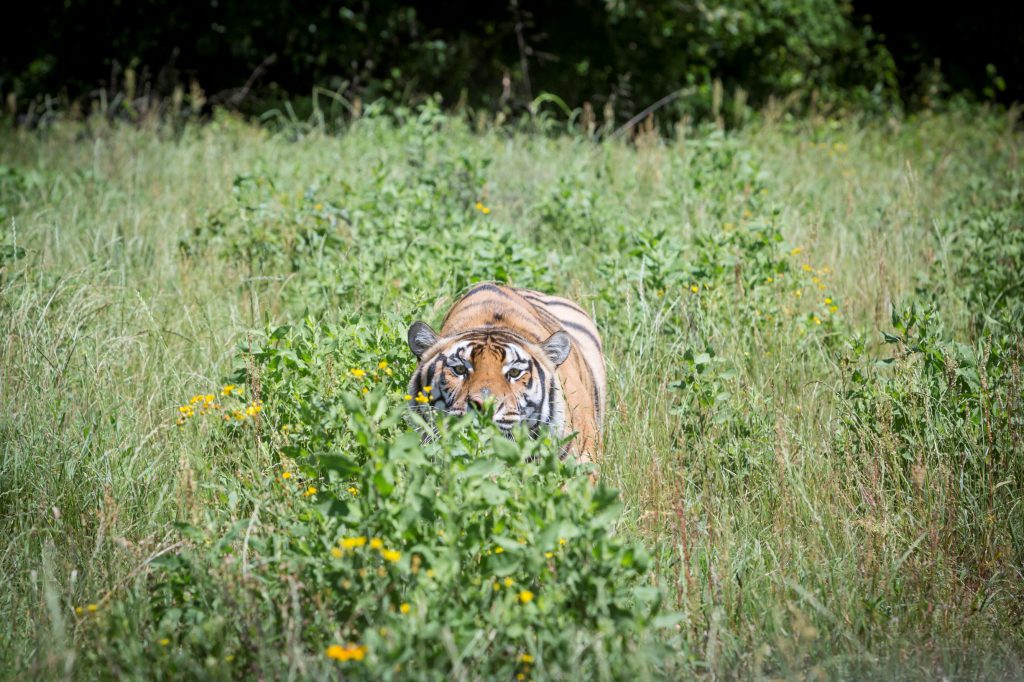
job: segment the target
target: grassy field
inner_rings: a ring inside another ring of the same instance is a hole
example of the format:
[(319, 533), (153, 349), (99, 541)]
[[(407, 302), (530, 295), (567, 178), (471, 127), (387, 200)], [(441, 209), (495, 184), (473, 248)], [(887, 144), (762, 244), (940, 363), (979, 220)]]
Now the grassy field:
[[(680, 128), (670, 141), (652, 133), (604, 144), (553, 130), (472, 127), (429, 107), (394, 119), (366, 116), (335, 136), (305, 126), (269, 131), (222, 116), (201, 127), (62, 123), (41, 131), (0, 131), (0, 575), (0, 667), (3, 678), (326, 678), (537, 679), (579, 677), (1020, 678), (1024, 672), (1024, 421), (1021, 370), (1024, 322), (1024, 138), (1013, 115), (977, 110), (923, 114), (907, 120), (791, 119), (766, 113), (739, 132)], [(554, 456), (551, 442), (508, 444), (477, 423), (455, 424), (439, 443), (421, 446), (402, 420), (404, 384), (414, 365), (403, 338), (413, 319), (436, 323), (460, 291), (477, 280), (501, 280), (573, 297), (592, 312), (605, 338), (611, 397), (599, 489)]]

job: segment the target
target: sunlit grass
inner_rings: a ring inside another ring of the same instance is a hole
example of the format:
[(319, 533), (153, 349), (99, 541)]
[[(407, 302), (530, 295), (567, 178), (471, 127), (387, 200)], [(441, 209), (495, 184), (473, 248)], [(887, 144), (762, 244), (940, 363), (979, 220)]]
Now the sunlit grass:
[[(24, 258), (0, 260), (0, 567), (10, 587), (0, 592), (2, 668), (46, 677), (85, 676), (110, 664), (111, 649), (91, 663), (97, 630), (87, 625), (113, 604), (144, 593), (151, 562), (181, 543), (172, 522), (201, 523), (225, 513), (224, 480), (259, 481), (278, 466), (280, 440), (253, 427), (264, 403), (225, 384), (265, 325), (300, 324), (305, 313), (343, 327), (358, 321), (391, 344), (414, 318), (438, 319), (468, 279), (500, 278), (569, 295), (592, 311), (605, 337), (611, 391), (601, 478), (621, 491), (625, 509), (619, 531), (646, 541), (655, 558), (654, 578), (680, 613), (678, 674), (1013, 677), (1021, 675), (1024, 525), (1021, 507), (1020, 318), (985, 323), (976, 301), (1020, 301), (1021, 291), (964, 280), (958, 237), (1002, 210), (1020, 230), (1020, 134), (1002, 114), (964, 111), (883, 124), (848, 120), (760, 121), (737, 133), (693, 129), (671, 142), (650, 136), (610, 143), (501, 130), (472, 135), (459, 121), (394, 126), (380, 119), (358, 121), (343, 135), (271, 133), (225, 117), (180, 131), (66, 123), (45, 131), (4, 130), (0, 137), (0, 245), (24, 248)], [(948, 369), (930, 376), (916, 355), (879, 369), (873, 363), (915, 345), (915, 331), (886, 346), (880, 332), (896, 333), (892, 316), (915, 301), (938, 309), (924, 345), (960, 341), (982, 358), (996, 346), (997, 368), (979, 361), (971, 391), (957, 389), (954, 354), (941, 345)], [(321, 385), (333, 391), (345, 372), (400, 373), (412, 365), (397, 353), (329, 371)], [(297, 635), (284, 633), (273, 676), (311, 656)], [(776, 229), (783, 241), (762, 252), (732, 236)], [(358, 643), (343, 642), (325, 656), (362, 661)], [(274, 475), (304, 499), (317, 495), (315, 484)], [(249, 430), (233, 441), (219, 438), (217, 418)], [(698, 262), (701, 255), (739, 258), (718, 272)], [(1006, 269), (1021, 260), (1010, 229)], [(304, 246), (308, 234), (334, 235), (337, 241)], [(959, 406), (935, 406), (946, 385)]]

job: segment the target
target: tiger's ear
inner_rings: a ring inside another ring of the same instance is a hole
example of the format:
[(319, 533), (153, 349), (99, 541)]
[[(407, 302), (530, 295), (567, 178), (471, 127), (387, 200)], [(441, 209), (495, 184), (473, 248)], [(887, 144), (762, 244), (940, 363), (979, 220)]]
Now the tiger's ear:
[(546, 355), (553, 363), (557, 367), (564, 363), (568, 356), (571, 350), (571, 340), (569, 335), (564, 331), (559, 331), (554, 333), (540, 345)]
[(416, 321), (409, 327), (407, 339), (409, 346), (417, 359), (421, 359), (424, 352), (432, 346), (439, 338), (436, 332), (428, 325), (421, 321)]

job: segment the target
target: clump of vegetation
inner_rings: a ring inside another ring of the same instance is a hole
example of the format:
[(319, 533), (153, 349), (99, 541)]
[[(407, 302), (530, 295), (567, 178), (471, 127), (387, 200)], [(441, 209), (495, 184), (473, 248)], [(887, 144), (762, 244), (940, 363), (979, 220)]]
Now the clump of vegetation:
[[(55, 676), (394, 678), (469, 676), (517, 678), (726, 675), (913, 676), (1012, 676), (1021, 672), (1024, 556), (1022, 391), (1020, 133), (1000, 115), (973, 109), (879, 125), (843, 120), (779, 121), (766, 114), (740, 132), (682, 128), (674, 141), (643, 133), (627, 143), (500, 128), (477, 131), (431, 105), (358, 119), (339, 137), (305, 126), (273, 133), (225, 116), (168, 140), (138, 127), (62, 124), (42, 133), (6, 130), (0, 137), (7, 165), (0, 175), (0, 322), (8, 331), (0, 344), (2, 567), (14, 586), (0, 595), (0, 611), (13, 626), (0, 634), (5, 670)], [(570, 295), (592, 312), (605, 338), (611, 392), (600, 486), (593, 487), (550, 439), (509, 441), (473, 417), (442, 421), (439, 439), (423, 444), (406, 416), (405, 383), (415, 364), (403, 341), (410, 319), (436, 320), (465, 286), (492, 279)]]

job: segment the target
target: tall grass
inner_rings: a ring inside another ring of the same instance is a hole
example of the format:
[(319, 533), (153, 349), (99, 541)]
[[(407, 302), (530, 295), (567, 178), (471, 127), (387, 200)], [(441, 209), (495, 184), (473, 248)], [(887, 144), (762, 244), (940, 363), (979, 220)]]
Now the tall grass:
[[(683, 618), (671, 638), (676, 674), (761, 676), (1018, 677), (1023, 674), (1024, 518), (1021, 399), (1022, 139), (1013, 116), (972, 110), (890, 121), (760, 119), (737, 133), (687, 129), (671, 141), (648, 134), (616, 143), (493, 128), (479, 132), (427, 109), (398, 122), (366, 117), (339, 135), (269, 131), (227, 118), (175, 131), (162, 127), (64, 123), (43, 131), (5, 130), (0, 135), (0, 453), (0, 568), (9, 586), (0, 592), (2, 668), (9, 676), (87, 677), (98, 672), (142, 675), (151, 620), (140, 614), (137, 651), (74, 608), (96, 604), (95, 620), (118, 604), (144, 604), (147, 581), (158, 563), (184, 544), (173, 522), (212, 523), (227, 509), (226, 480), (258, 481), (282, 461), (271, 437), (226, 440), (175, 422), (179, 403), (226, 381), (267, 326), (315, 321), (395, 341), (415, 316), (437, 319), (462, 286), (477, 278), (499, 278), (572, 296), (593, 312), (606, 340), (611, 397), (601, 477), (625, 502), (618, 534), (641, 539), (654, 555), (652, 578)], [(259, 661), (264, 675), (329, 674), (303, 665), (323, 653), (299, 641)], [(256, 507), (272, 499), (257, 486), (245, 493)]]

